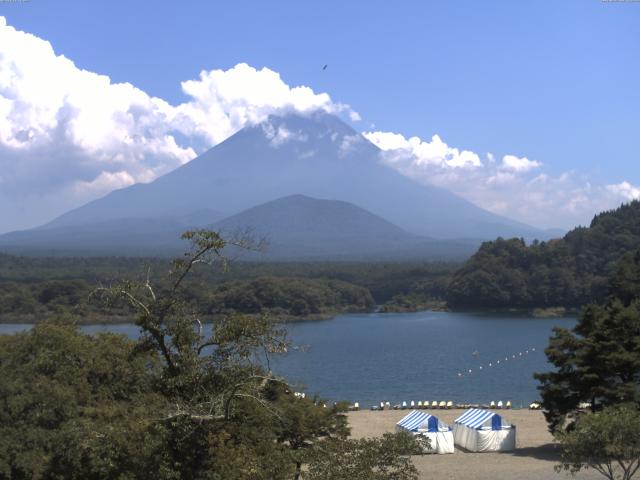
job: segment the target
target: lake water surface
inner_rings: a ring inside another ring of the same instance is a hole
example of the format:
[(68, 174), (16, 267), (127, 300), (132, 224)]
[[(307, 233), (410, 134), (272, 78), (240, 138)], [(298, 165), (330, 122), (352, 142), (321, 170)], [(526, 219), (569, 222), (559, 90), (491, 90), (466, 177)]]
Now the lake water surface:
[[(449, 400), (468, 403), (488, 403), (492, 400), (511, 400), (515, 406), (526, 405), (538, 398), (533, 372), (547, 371), (549, 367), (543, 351), (554, 326), (569, 328), (575, 324), (575, 318), (543, 319), (512, 315), (436, 312), (421, 312), (405, 314), (358, 314), (342, 315), (330, 320), (290, 323), (287, 327), (294, 344), (305, 348), (291, 351), (286, 357), (272, 359), (271, 368), (292, 382), (301, 384), (308, 393), (319, 393), (328, 400), (345, 400), (367, 406), (384, 401), (395, 403), (413, 400)], [(136, 338), (139, 330), (133, 325), (90, 325), (82, 328), (89, 333), (108, 330)], [(0, 333), (9, 333), (26, 329), (27, 325), (0, 325)]]

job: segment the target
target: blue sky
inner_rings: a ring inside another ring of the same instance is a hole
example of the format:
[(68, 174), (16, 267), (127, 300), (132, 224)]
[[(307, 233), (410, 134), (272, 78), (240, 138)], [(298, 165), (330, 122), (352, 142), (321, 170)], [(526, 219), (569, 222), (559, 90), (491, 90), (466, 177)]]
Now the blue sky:
[[(482, 160), (490, 151), (497, 159), (508, 154), (536, 161), (550, 178), (572, 172), (576, 184), (617, 185), (627, 181), (631, 199), (640, 180), (640, 2), (534, 1), (341, 2), (281, 1), (188, 2), (60, 1), (31, 0), (26, 2), (0, 3), (0, 12), (8, 25), (50, 42), (56, 53), (72, 60), (78, 68), (107, 75), (113, 83), (128, 82), (150, 95), (175, 105), (187, 100), (179, 82), (197, 78), (201, 70), (228, 70), (242, 61), (258, 69), (265, 67), (279, 73), (287, 85), (307, 85), (317, 92), (327, 92), (334, 101), (348, 103), (363, 119), (355, 125), (358, 130), (393, 132), (428, 140), (436, 134), (449, 146), (477, 153)], [(545, 222), (545, 214), (526, 219), (525, 209), (501, 211), (542, 226), (565, 226), (593, 215), (586, 210), (576, 216)], [(484, 207), (500, 210), (494, 197)], [(483, 204), (481, 197), (470, 199)]]

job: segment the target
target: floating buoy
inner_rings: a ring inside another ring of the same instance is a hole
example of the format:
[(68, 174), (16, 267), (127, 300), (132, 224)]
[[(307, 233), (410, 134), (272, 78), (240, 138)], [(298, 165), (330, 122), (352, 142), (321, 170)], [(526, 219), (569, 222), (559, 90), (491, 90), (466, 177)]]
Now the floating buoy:
[(470, 369), (469, 368), (468, 373), (472, 373), (472, 370)]
[(483, 366), (480, 366), (479, 369), (482, 370), (483, 368)]

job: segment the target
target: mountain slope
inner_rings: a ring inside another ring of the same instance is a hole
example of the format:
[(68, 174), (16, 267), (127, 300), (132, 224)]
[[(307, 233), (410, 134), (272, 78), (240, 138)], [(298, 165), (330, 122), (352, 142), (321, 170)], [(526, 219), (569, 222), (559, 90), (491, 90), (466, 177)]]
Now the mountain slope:
[[(419, 184), (380, 162), (380, 150), (335, 116), (317, 113), (309, 116), (290, 115), (283, 117), (271, 117), (263, 123), (245, 128), (192, 161), (148, 184), (139, 184), (116, 191), (65, 214), (37, 229), (11, 233), (0, 237), (0, 248), (16, 253), (114, 254), (148, 254), (161, 255), (176, 251), (178, 233), (188, 228), (212, 223), (227, 215), (233, 215), (279, 198), (298, 194), (353, 204), (380, 218), (376, 228), (389, 232), (388, 222), (413, 235), (441, 239), (465, 239), (466, 247), (459, 251), (469, 252), (469, 244), (476, 245), (480, 239), (517, 236), (527, 238), (546, 238), (545, 232), (490, 213), (443, 189)], [(409, 242), (394, 243), (382, 238), (387, 234), (363, 228), (366, 222), (353, 229), (353, 239), (346, 238), (343, 227), (322, 233), (318, 219), (313, 219), (313, 236), (320, 240), (313, 244), (307, 242), (300, 254), (313, 255), (314, 249), (339, 254), (338, 244), (342, 243), (344, 252), (362, 252), (354, 246), (369, 241), (369, 253), (377, 240), (381, 250), (398, 249), (398, 256), (410, 255)], [(277, 246), (287, 245), (282, 254), (293, 252), (293, 244), (303, 239), (291, 237), (275, 241), (271, 255), (276, 256)], [(435, 252), (445, 252), (448, 242), (428, 242)], [(418, 250), (424, 252), (424, 240), (420, 240)], [(295, 224), (289, 224), (288, 233), (296, 230)], [(298, 214), (298, 222), (310, 219)], [(321, 213), (307, 213), (313, 218)], [(340, 213), (334, 204), (334, 215)]]
[(640, 201), (634, 201), (619, 208), (596, 215), (588, 228), (580, 227), (569, 232), (561, 239), (526, 245), (519, 239), (505, 240), (501, 239), (483, 244), (476, 254), (456, 273), (448, 290), (448, 303), (455, 307), (467, 308), (486, 307), (492, 308), (515, 307), (580, 307), (588, 303), (604, 301), (607, 293), (608, 280), (619, 266), (618, 262), (626, 255), (640, 248)]
[(166, 218), (130, 218), (114, 219), (62, 226), (51, 225), (30, 230), (13, 232), (0, 236), (0, 251), (16, 254), (84, 256), (107, 255), (142, 256), (157, 256), (174, 255), (185, 249), (185, 244), (180, 239), (180, 235), (186, 230), (202, 227), (219, 219), (222, 215), (218, 212), (207, 209), (196, 211), (189, 215)]
[(264, 123), (244, 129), (187, 164), (148, 184), (140, 184), (119, 190), (59, 217), (48, 226), (76, 225), (93, 221), (112, 220), (125, 217), (148, 218), (157, 216), (159, 212), (189, 212), (202, 208), (211, 208), (233, 214), (280, 197), (299, 193), (317, 198), (340, 200), (356, 204), (412, 233), (440, 238), (472, 238), (489, 239), (498, 236), (523, 236), (528, 238), (544, 236), (544, 232), (493, 214), (441, 188), (421, 185), (380, 163), (378, 149), (335, 116), (324, 114), (315, 114), (308, 117), (297, 116), (271, 117)]
[(292, 195), (251, 208), (214, 224), (212, 228), (221, 231), (228, 236), (250, 229), (254, 237), (267, 239), (267, 250), (259, 258), (268, 259), (310, 260), (315, 259), (371, 259), (436, 258), (465, 258), (472, 253), (474, 245), (463, 243), (433, 241), (409, 233), (376, 215), (347, 202), (331, 200), (320, 200), (301, 195)]
[(267, 249), (260, 253), (232, 251), (232, 255), (239, 255), (248, 260), (403, 260), (408, 259), (461, 260), (469, 257), (477, 247), (477, 242), (464, 242), (440, 241), (414, 235), (367, 211), (347, 202), (315, 199), (301, 195), (293, 195), (256, 206), (212, 224), (204, 220), (213, 216), (212, 212), (204, 212), (200, 215), (185, 217), (182, 222), (156, 219), (124, 219), (77, 225), (56, 226), (23, 232), (16, 232), (0, 237), (0, 248), (11, 253), (29, 253), (61, 255), (116, 255), (155, 256), (178, 255), (186, 246), (180, 239), (181, 233), (189, 228), (209, 228), (221, 231), (229, 239), (249, 232), (254, 238), (267, 240)]

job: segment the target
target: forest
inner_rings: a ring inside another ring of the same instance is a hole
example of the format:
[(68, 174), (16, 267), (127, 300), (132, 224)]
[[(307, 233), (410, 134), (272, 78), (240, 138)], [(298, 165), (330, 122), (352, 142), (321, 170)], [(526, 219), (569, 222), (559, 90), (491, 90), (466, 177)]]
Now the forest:
[[(455, 263), (363, 262), (250, 262), (237, 259), (229, 269), (195, 268), (184, 286), (184, 300), (201, 306), (205, 317), (237, 313), (248, 314), (267, 314), (279, 321), (326, 318), (342, 313), (375, 311), (398, 312), (434, 308), (467, 309), (529, 309), (555, 307), (577, 309), (586, 304), (603, 302), (607, 293), (607, 283), (622, 255), (640, 248), (640, 200), (595, 216), (589, 227), (577, 227), (560, 239), (528, 244), (522, 239), (502, 239), (483, 243), (479, 250), (463, 265)], [(172, 267), (167, 259), (106, 257), (90, 258), (60, 257), (20, 257), (0, 254), (0, 322), (38, 322), (55, 315), (70, 314), (78, 323), (127, 322), (132, 319), (121, 305), (103, 305), (93, 299), (92, 292), (122, 279), (139, 282), (149, 275), (162, 277)], [(168, 287), (160, 282), (159, 289)]]
[(616, 209), (596, 215), (589, 226), (575, 228), (562, 238), (545, 242), (534, 242), (528, 245), (521, 239), (499, 239), (486, 243), (456, 272), (447, 288), (446, 299), (450, 308), (516, 308), (561, 307), (578, 308), (585, 304), (602, 302), (607, 294), (607, 282), (622, 257), (640, 247), (640, 201), (633, 201)]
[[(200, 305), (204, 317), (235, 313), (267, 314), (277, 320), (328, 318), (340, 313), (373, 311), (377, 308), (387, 311), (410, 311), (441, 303), (452, 274), (459, 265), (451, 263), (359, 263), (355, 262), (279, 263), (258, 263), (238, 261), (226, 271), (201, 267), (195, 269), (184, 285), (184, 300)], [(171, 268), (167, 259), (106, 257), (102, 258), (26, 257), (0, 255), (0, 323), (23, 322), (36, 323), (52, 316), (66, 314), (73, 316), (78, 323), (127, 322), (131, 320), (127, 310), (116, 304), (106, 306), (97, 301), (92, 294), (97, 288), (106, 287), (122, 279), (141, 281), (148, 275), (161, 278)], [(161, 281), (158, 288), (167, 288)]]

